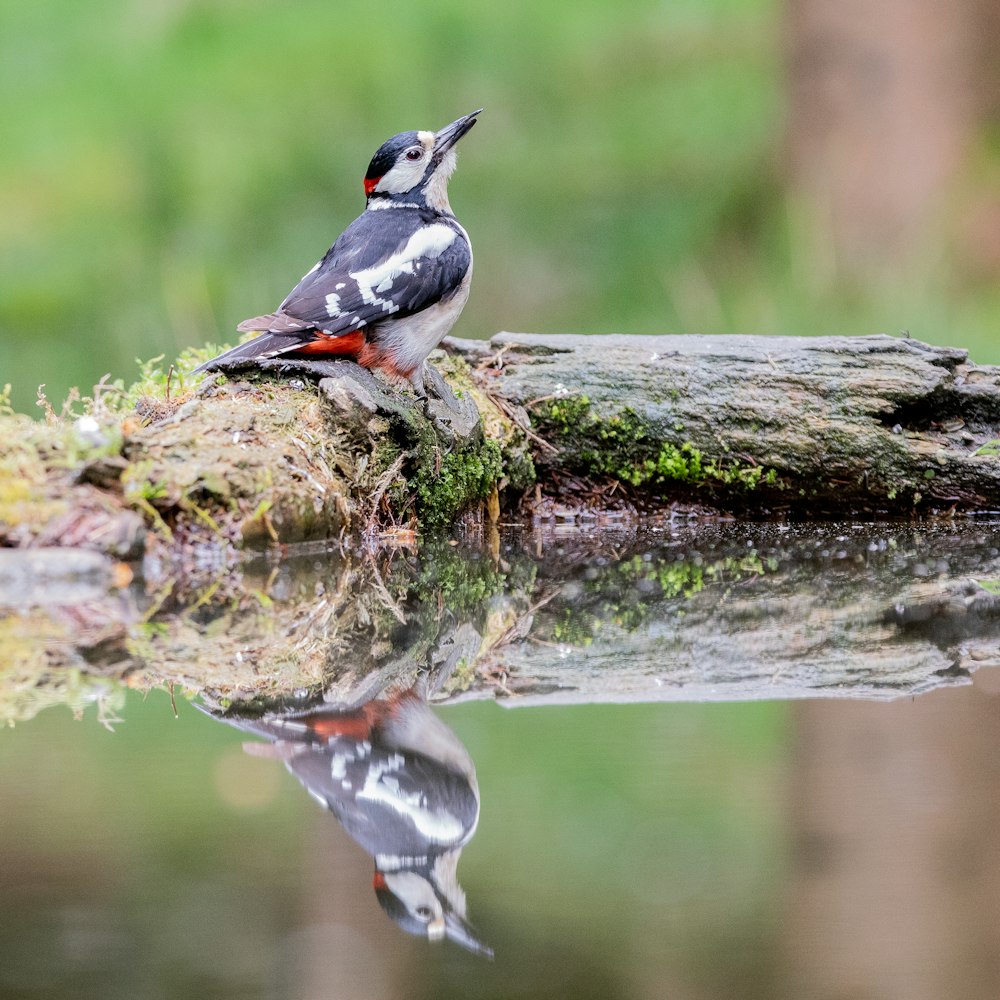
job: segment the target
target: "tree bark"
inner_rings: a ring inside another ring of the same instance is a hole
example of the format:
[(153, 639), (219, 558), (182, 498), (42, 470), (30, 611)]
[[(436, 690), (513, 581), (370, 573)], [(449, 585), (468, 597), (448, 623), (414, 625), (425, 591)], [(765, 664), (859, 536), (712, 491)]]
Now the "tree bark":
[(1000, 508), (1000, 368), (976, 366), (963, 351), (890, 336), (809, 338), (742, 336), (546, 336), (500, 333), (486, 345), (462, 341), (454, 347), (471, 360), (479, 358), (481, 376), (506, 406), (523, 408), (530, 416), (539, 476), (543, 483), (562, 471), (617, 479), (652, 497), (675, 497), (756, 513), (816, 514), (903, 513), (933, 509), (983, 510)]
[(940, 246), (966, 236), (966, 252), (981, 265), (995, 265), (996, 242), (978, 216), (996, 220), (996, 190), (962, 190), (972, 186), (975, 155), (996, 97), (996, 47), (998, 20), (990, 5), (974, 0), (884, 0), (876, 5), (850, 0), (792, 0), (787, 7), (788, 119), (787, 149), (790, 187), (801, 209), (829, 243), (813, 260), (832, 259), (835, 272), (865, 286), (900, 271), (900, 267), (940, 260)]

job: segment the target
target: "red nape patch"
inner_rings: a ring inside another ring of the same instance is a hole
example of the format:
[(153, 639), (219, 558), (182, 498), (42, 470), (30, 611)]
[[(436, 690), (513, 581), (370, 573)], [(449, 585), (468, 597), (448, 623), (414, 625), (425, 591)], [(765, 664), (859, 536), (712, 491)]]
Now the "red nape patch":
[(373, 178), (364, 178), (364, 189), (367, 197), (371, 194), (381, 179), (381, 176)]
[(365, 345), (365, 337), (363, 331), (357, 330), (341, 336), (333, 336), (317, 332), (314, 340), (305, 343), (297, 347), (294, 352), (288, 352), (297, 356), (306, 355), (312, 357), (356, 357)]
[(375, 870), (373, 877), (373, 887), (377, 890), (387, 890), (387, 885), (383, 873)]

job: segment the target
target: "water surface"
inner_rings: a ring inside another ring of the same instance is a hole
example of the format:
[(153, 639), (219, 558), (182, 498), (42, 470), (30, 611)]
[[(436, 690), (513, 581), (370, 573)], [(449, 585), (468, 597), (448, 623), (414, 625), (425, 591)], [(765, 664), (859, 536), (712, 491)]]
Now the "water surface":
[[(995, 525), (837, 527), (738, 526), (614, 536), (568, 529), (416, 554), (329, 554), (267, 562), (207, 589), (140, 579), (124, 591), (91, 590), (56, 609), (10, 600), (0, 623), (6, 679), (1, 705), (12, 726), (0, 738), (1, 997), (872, 997), (997, 996), (1000, 963), (1000, 734), (1000, 634), (995, 599), (1000, 537)], [(473, 761), (482, 805), (477, 829), (456, 863), (471, 923), (496, 958), (405, 934), (381, 909), (372, 888), (373, 858), (278, 760), (246, 753), (249, 734), (193, 708), (194, 691), (218, 713), (297, 713), (327, 697), (382, 700), (416, 682)]]

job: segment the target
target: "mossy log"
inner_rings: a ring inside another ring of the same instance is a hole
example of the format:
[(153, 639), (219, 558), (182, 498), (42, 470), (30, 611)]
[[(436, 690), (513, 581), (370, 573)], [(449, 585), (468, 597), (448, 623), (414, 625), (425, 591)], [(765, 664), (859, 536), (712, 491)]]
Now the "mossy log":
[(524, 408), (530, 416), (540, 479), (564, 471), (627, 484), (647, 498), (673, 497), (731, 509), (797, 515), (1000, 509), (1000, 368), (974, 365), (963, 350), (930, 346), (912, 339), (891, 337), (631, 336), (548, 336), (501, 333), (485, 345), (464, 340), (452, 346), (491, 377), (491, 392), (507, 405)]
[(89, 402), (83, 414), (38, 424), (21, 415), (0, 414), (0, 546), (81, 546), (128, 558), (145, 557), (147, 573), (195, 576), (238, 558), (243, 548), (352, 534), (378, 534), (420, 526), (429, 533), (450, 527), (461, 514), (497, 508), (496, 497), (505, 462), (498, 439), (486, 438), (482, 414), (470, 398), (453, 392), (437, 373), (429, 370), (427, 399), (389, 385), (353, 363), (304, 362), (261, 362), (244, 372), (238, 364), (185, 390), (140, 396), (134, 410), (123, 411), (100, 396)]
[(502, 333), (485, 342), (449, 340), (433, 360), (444, 379), (431, 373), (426, 401), (347, 362), (274, 361), (233, 366), (194, 385), (189, 378), (171, 394), (170, 378), (126, 411), (96, 393), (83, 412), (43, 424), (0, 412), (0, 546), (77, 546), (170, 563), (188, 573), (237, 557), (244, 546), (360, 534), (450, 530), (462, 517), (495, 521), (504, 507), (539, 516), (599, 516), (605, 509), (666, 511), (678, 502), (696, 509), (791, 515), (973, 511), (1000, 508), (1000, 369), (973, 365), (964, 351), (884, 336), (859, 338), (548, 336)]

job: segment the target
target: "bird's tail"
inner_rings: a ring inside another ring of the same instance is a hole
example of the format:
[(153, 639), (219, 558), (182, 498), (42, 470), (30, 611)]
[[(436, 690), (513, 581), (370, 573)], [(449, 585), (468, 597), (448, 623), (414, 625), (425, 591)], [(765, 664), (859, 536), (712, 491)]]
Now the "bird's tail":
[(195, 372), (211, 371), (222, 363), (277, 357), (301, 347), (305, 338), (301, 331), (290, 332), (264, 333), (253, 339), (230, 349), (196, 368)]
[(191, 703), (200, 711), (244, 731), (269, 740), (321, 744), (338, 737), (360, 740), (370, 739), (374, 728), (392, 711), (392, 704), (387, 701), (372, 701), (356, 709), (340, 710), (327, 706), (299, 711), (273, 712), (262, 716), (222, 714), (198, 703)]

